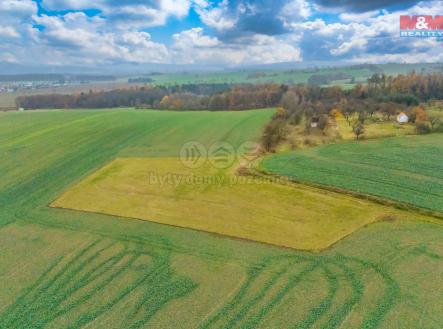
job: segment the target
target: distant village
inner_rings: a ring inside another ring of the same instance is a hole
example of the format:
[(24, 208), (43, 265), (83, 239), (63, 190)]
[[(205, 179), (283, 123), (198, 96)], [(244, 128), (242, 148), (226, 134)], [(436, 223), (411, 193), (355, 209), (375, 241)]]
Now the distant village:
[(20, 91), (35, 90), (53, 88), (67, 86), (80, 85), (94, 82), (115, 81), (115, 77), (111, 76), (77, 75), (51, 74), (25, 74), (21, 75), (0, 75), (0, 94), (5, 93), (14, 93)]
[(41, 81), (30, 81), (26, 82), (0, 82), (0, 93), (12, 93), (24, 90), (32, 90), (45, 89), (53, 87), (57, 87), (70, 85), (79, 84), (78, 82), (70, 82), (72, 81), (65, 82)]

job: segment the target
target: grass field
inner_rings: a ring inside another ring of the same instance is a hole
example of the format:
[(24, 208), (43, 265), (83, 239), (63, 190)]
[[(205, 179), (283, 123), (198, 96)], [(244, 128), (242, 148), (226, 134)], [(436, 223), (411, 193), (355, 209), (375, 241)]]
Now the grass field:
[(114, 111), (55, 111), (24, 113), (0, 113), (0, 273), (0, 328), (309, 328), (441, 328), (442, 322), (443, 229), (434, 223), (412, 220), (382, 221), (362, 229), (322, 253), (302, 252), (220, 237), (201, 232), (107, 215), (51, 208), (47, 206), (65, 191), (117, 157), (144, 156), (155, 157), (176, 155), (184, 141), (199, 139), (208, 144), (221, 138), (235, 144), (258, 136), (262, 126), (273, 113), (268, 111), (232, 113), (165, 113), (150, 111), (118, 110)]
[[(285, 139), (277, 148), (278, 153), (281, 153), (293, 150), (297, 150), (344, 141), (355, 141), (356, 137), (352, 127), (352, 123), (359, 119), (355, 116), (349, 118), (350, 125), (344, 117), (341, 116), (331, 121), (325, 132), (318, 128), (311, 129), (309, 133), (306, 133), (306, 123), (304, 119), (297, 125), (287, 124), (288, 133)], [(381, 114), (375, 113), (373, 117), (365, 119), (364, 134), (359, 137), (365, 140), (393, 137), (397, 137), (409, 135), (417, 135), (415, 124), (410, 123), (401, 125), (393, 121), (386, 121)], [(440, 113), (435, 111), (428, 111), (429, 114)]]
[(324, 249), (361, 227), (387, 217), (401, 219), (422, 217), (348, 197), (335, 193), (327, 193), (306, 187), (295, 187), (251, 177), (240, 177), (230, 173), (230, 169), (218, 170), (207, 164), (198, 170), (186, 168), (177, 158), (119, 158), (99, 170), (68, 191), (55, 201), (51, 206), (142, 219), (170, 225), (184, 227), (299, 249), (317, 250)]
[(370, 194), (438, 212), (443, 213), (443, 134), (431, 134), (426, 136), (409, 136), (369, 141), (333, 144), (292, 153), (287, 153), (268, 158), (262, 164), (264, 169), (278, 174), (285, 175), (300, 181), (312, 182), (347, 189), (366, 194)]
[[(414, 124), (408, 124), (400, 125), (395, 122), (391, 121), (378, 121), (375, 114), (374, 119), (367, 119), (365, 123), (364, 135), (360, 138), (367, 139), (372, 139), (390, 137), (395, 137), (416, 134), (416, 129)], [(343, 140), (355, 140), (356, 138), (352, 128), (352, 125), (348, 124), (345, 118), (336, 118), (338, 132)], [(351, 122), (353, 122), (358, 118), (351, 118)]]
[[(310, 77), (314, 74), (333, 74), (341, 72), (357, 79), (358, 82), (366, 82), (366, 79), (373, 74), (368, 68), (359, 68), (347, 67), (345, 68), (332, 68), (288, 70), (249, 70), (226, 72), (192, 73), (166, 74), (152, 76), (154, 83), (162, 85), (187, 84), (192, 83), (227, 83), (231, 84), (248, 83), (260, 84), (267, 83), (283, 83), (290, 84), (307, 83)], [(336, 85), (346, 84), (350, 79), (343, 81), (337, 81)]]
[(255, 83), (259, 84), (266, 83), (281, 83), (290, 84), (307, 83), (309, 79), (312, 75), (324, 75), (342, 73), (347, 75), (350, 79), (331, 81), (328, 85), (339, 85), (346, 89), (352, 88), (355, 84), (350, 82), (353, 77), (356, 83), (366, 83), (367, 79), (375, 73), (383, 73), (390, 75), (406, 74), (413, 71), (426, 73), (438, 71), (441, 71), (442, 64), (382, 64), (372, 66), (372, 68), (361, 66), (329, 67), (298, 69), (254, 69), (237, 71), (219, 72), (185, 73), (164, 74), (151, 76), (155, 84), (165, 85), (169, 85), (195, 83), (229, 83), (233, 84), (244, 83)]
[(443, 110), (441, 109), (430, 108), (426, 110), (429, 117), (430, 116), (436, 117), (440, 119), (441, 125), (443, 125)]

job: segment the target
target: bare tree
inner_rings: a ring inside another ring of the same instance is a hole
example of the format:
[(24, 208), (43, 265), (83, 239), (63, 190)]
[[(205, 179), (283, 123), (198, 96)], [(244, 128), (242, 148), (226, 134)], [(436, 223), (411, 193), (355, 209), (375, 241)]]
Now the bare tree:
[(360, 138), (364, 133), (365, 127), (364, 129), (364, 124), (359, 120), (357, 120), (355, 124), (354, 122), (353, 128), (353, 131), (355, 135), (357, 140), (361, 139)]
[(329, 126), (329, 116), (325, 114), (321, 114), (323, 115), (320, 115), (318, 123), (318, 127), (322, 132), (323, 135), (327, 134), (326, 133), (326, 131)]

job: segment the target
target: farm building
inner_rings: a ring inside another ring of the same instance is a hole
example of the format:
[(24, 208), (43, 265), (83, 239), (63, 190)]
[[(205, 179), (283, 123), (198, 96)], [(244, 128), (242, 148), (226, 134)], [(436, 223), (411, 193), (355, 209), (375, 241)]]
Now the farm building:
[(401, 112), (402, 113), (398, 114), (397, 118), (397, 122), (400, 123), (407, 123), (409, 120), (409, 118), (405, 113)]
[(319, 123), (320, 119), (319, 117), (313, 117), (311, 120), (311, 128), (317, 128)]

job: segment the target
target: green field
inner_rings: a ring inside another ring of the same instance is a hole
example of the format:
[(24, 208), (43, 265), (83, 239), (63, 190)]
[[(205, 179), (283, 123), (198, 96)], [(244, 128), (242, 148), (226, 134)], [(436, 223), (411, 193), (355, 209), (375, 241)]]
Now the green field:
[[(186, 84), (195, 83), (225, 83), (234, 84), (251, 83), (255, 84), (274, 83), (294, 84), (303, 83), (307, 83), (310, 77), (315, 74), (333, 74), (341, 72), (355, 78), (357, 82), (366, 82), (366, 79), (373, 74), (368, 68), (359, 68), (348, 67), (344, 68), (331, 68), (287, 70), (250, 70), (226, 72), (190, 73), (167, 74), (159, 75), (152, 75), (155, 84), (164, 85)], [(337, 81), (337, 85), (345, 84), (349, 82), (351, 78), (343, 81)]]
[(246, 83), (262, 84), (265, 83), (279, 83), (290, 84), (307, 83), (309, 79), (312, 75), (326, 75), (340, 73), (347, 75), (348, 79), (332, 81), (328, 85), (339, 85), (347, 89), (351, 88), (355, 85), (350, 83), (353, 77), (356, 83), (366, 83), (367, 79), (375, 73), (384, 73), (387, 75), (407, 74), (413, 71), (427, 73), (439, 71), (443, 68), (442, 64), (379, 64), (370, 66), (356, 66), (328, 67), (297, 69), (254, 69), (237, 71), (192, 73), (188, 72), (182, 73), (164, 74), (160, 74), (149, 76), (154, 80), (154, 84), (167, 85), (198, 83), (227, 83), (231, 84)]
[(299, 152), (287, 153), (265, 159), (261, 166), (266, 170), (278, 174), (288, 176), (298, 181), (311, 182), (341, 188), (385, 198), (438, 212), (443, 213), (443, 134), (431, 134), (426, 136), (407, 136), (369, 141), (333, 144), (321, 147), (308, 149)]
[(442, 328), (442, 322), (443, 230), (440, 225), (422, 221), (386, 219), (360, 230), (321, 253), (298, 252), (144, 221), (130, 220), (113, 216), (52, 208), (47, 207), (65, 191), (116, 157), (145, 157), (175, 156), (183, 143), (189, 140), (200, 140), (207, 145), (221, 139), (237, 145), (245, 140), (258, 137), (262, 126), (272, 116), (272, 111), (257, 111), (233, 113), (168, 113), (151, 111), (114, 110), (110, 111), (53, 111), (26, 113), (0, 113), (0, 251), (0, 328), (289, 328)]

